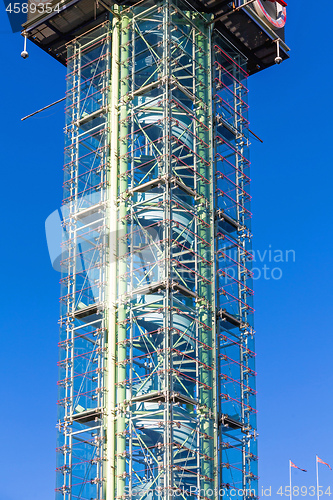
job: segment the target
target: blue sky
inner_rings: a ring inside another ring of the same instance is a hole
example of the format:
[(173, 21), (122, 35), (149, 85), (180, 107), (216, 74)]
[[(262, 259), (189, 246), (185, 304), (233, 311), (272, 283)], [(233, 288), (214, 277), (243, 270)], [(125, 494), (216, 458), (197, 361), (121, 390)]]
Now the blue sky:
[[(331, 83), (333, 75), (330, 60), (331, 28), (331, 1), (323, 0), (318, 9), (313, 1), (291, 2), (288, 8), (287, 42), (291, 49), (291, 60), (249, 78), (251, 129), (264, 140), (264, 144), (253, 141), (251, 157), (252, 163), (253, 226), (256, 267), (282, 268), (282, 279), (273, 279), (270, 271), (254, 282), (257, 340), (259, 463), (260, 485), (265, 488), (272, 487), (271, 498), (288, 498), (276, 495), (280, 486), (286, 487), (289, 480), (288, 459), (310, 472), (304, 473), (293, 469), (293, 485), (308, 486), (315, 485), (315, 454), (333, 465), (332, 428), (332, 323), (330, 315), (332, 296), (332, 268), (330, 260), (332, 251), (332, 161), (330, 148), (332, 121)], [(2, 218), (1, 272), (2, 276), (2, 345), (0, 367), (2, 384), (0, 500), (48, 500), (54, 498), (56, 426), (58, 317), (59, 309), (59, 276), (50, 265), (44, 234), (44, 222), (48, 215), (60, 206), (62, 194), (63, 137), (64, 116), (62, 104), (24, 122), (19, 121), (21, 117), (65, 95), (65, 68), (32, 44), (28, 44), (29, 60), (22, 60), (23, 38), (18, 34), (13, 35), (3, 7), (0, 12), (0, 30), (2, 114), (0, 139), (2, 155), (2, 195), (0, 199)], [(293, 249), (296, 258), (282, 263), (270, 262), (268, 250), (285, 252)], [(333, 472), (320, 464), (320, 483), (333, 494)], [(266, 260), (260, 263), (258, 251), (263, 255), (266, 249)]]

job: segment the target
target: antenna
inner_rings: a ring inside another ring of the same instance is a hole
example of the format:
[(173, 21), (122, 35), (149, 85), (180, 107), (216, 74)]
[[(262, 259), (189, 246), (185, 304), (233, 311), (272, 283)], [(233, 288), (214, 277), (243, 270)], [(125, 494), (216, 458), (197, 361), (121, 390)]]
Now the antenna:
[(273, 41), (276, 43), (277, 51), (277, 56), (275, 58), (275, 63), (277, 64), (281, 64), (283, 60), (280, 56), (280, 43), (281, 39), (279, 38)]
[(23, 33), (24, 39), (24, 48), (22, 52), (21, 51), (21, 56), (23, 59), (27, 59), (29, 56), (29, 55), (26, 49), (27, 43), (27, 36), (26, 32)]

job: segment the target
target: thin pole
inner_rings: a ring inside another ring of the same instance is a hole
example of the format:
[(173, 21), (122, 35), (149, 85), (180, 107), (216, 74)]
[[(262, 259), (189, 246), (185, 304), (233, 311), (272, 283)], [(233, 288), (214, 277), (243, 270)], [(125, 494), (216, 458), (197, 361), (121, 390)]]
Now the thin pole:
[(117, 154), (118, 140), (118, 115), (117, 111), (119, 87), (118, 65), (119, 63), (119, 26), (118, 22), (119, 14), (119, 7), (115, 4), (114, 9), (115, 16), (112, 20), (111, 64), (110, 109), (108, 113), (110, 133), (110, 151), (109, 155), (110, 161), (109, 184), (108, 188), (110, 204), (108, 209), (109, 231), (109, 248), (110, 256), (108, 280), (109, 289), (108, 334), (108, 386), (107, 431), (106, 500), (114, 500), (115, 496), (116, 466), (116, 376), (117, 343), (116, 340), (117, 334), (116, 319), (117, 305), (116, 301), (117, 289), (117, 224), (116, 203), (118, 184), (117, 174), (118, 164)]
[(251, 129), (248, 129), (250, 133), (262, 143), (264, 142), (261, 138), (254, 133)]
[(319, 500), (319, 484), (318, 467), (318, 457), (316, 454), (316, 472), (317, 488), (317, 500)]
[(291, 460), (289, 460), (289, 471), (290, 487), (290, 500), (292, 500), (292, 489), (291, 474)]
[(65, 97), (62, 98), (38, 110), (22, 118), (21, 117), (21, 121), (23, 121), (51, 107), (65, 100), (67, 98)]

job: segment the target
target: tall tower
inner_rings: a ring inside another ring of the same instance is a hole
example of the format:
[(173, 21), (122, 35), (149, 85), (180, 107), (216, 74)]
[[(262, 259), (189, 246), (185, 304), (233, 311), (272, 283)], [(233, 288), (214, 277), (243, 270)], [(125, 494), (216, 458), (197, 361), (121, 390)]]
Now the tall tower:
[(176, 497), (188, 500), (257, 497), (257, 469), (255, 359), (252, 297), (249, 132), (247, 76), (288, 58), (284, 37), (286, 6), (284, 1), (147, 0), (113, 3), (108, 0), (69, 0), (51, 3), (47, 12), (29, 13), (23, 34), (67, 66), (63, 221), (62, 282), (60, 328), (59, 399), (56, 500), (167, 500)]

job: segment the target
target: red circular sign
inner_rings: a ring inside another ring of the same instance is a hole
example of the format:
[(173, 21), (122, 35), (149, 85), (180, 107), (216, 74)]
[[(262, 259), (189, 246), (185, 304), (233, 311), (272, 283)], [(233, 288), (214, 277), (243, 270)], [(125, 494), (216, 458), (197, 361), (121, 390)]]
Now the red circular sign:
[(254, 7), (258, 15), (267, 22), (274, 28), (284, 28), (286, 21), (286, 8), (279, 1), (265, 0), (256, 0), (254, 3)]

